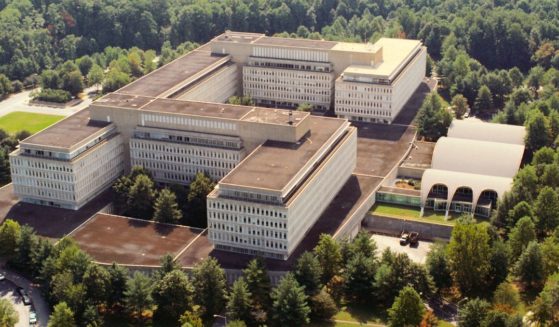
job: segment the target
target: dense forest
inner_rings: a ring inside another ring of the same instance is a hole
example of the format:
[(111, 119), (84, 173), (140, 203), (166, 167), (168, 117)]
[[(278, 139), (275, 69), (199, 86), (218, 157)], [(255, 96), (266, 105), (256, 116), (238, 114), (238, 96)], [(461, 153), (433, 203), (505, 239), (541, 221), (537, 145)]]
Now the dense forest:
[[(44, 87), (38, 99), (65, 101), (81, 92), (85, 86), (102, 86), (104, 92), (114, 90), (228, 29), (304, 38), (372, 42), (383, 36), (421, 39), (429, 50), (428, 74), (440, 79), (438, 93), (429, 94), (416, 119), (421, 136), (433, 141), (444, 135), (453, 117), (460, 118), (468, 113), (501, 123), (527, 126), (525, 161), (510, 192), (501, 200), (490, 221), (479, 223), (465, 216), (457, 222), (449, 244), (437, 244), (424, 265), (413, 265), (406, 256), (374, 252), (375, 246), (361, 235), (351, 243), (338, 243), (325, 236), (314, 251), (301, 257), (293, 276), (289, 274), (272, 293), (270, 284), (251, 275), (265, 270), (255, 262), (245, 270), (245, 278), (231, 286), (227, 304), (224, 291), (218, 294), (219, 304), (197, 296), (206, 291), (201, 267), (191, 282), (169, 262), (154, 277), (136, 275), (128, 279), (117, 266), (106, 270), (89, 264), (89, 258), (65, 240), (55, 247), (45, 244), (24, 227), (11, 234), (5, 225), (0, 232), (0, 240), (14, 267), (23, 270), (40, 281), (52, 305), (63, 302), (66, 307), (54, 311), (69, 312), (84, 323), (98, 319), (99, 307), (125, 311), (132, 320), (140, 317), (145, 308), (172, 308), (163, 295), (179, 285), (189, 303), (173, 309), (173, 320), (194, 321), (199, 314), (207, 324), (212, 313), (225, 311), (250, 325), (268, 322), (272, 325), (296, 325), (328, 318), (342, 305), (363, 305), (371, 311), (380, 310), (392, 326), (416, 325), (435, 326), (434, 319), (424, 312), (421, 301), (433, 296), (462, 302), (458, 319), (461, 326), (521, 326), (523, 316), (543, 326), (559, 324), (559, 150), (559, 3), (555, 0), (287, 0), (197, 0), (12, 0), (0, 0), (0, 96), (36, 85)], [(117, 205), (165, 221), (192, 223), (193, 217), (184, 214), (198, 207), (204, 189), (211, 183), (200, 177), (199, 192), (154, 189), (148, 173), (122, 177), (115, 185)], [(4, 151), (0, 150), (0, 170), (8, 167), (7, 154), (21, 136), (0, 135)], [(70, 254), (83, 263), (66, 272), (57, 264)], [(210, 286), (222, 285), (223, 275), (210, 260), (203, 267), (218, 275)], [(279, 304), (285, 297), (297, 305), (293, 311), (286, 311)], [(100, 279), (107, 293), (93, 296)], [(35, 243), (32, 258), (27, 261), (29, 242)], [(397, 320), (407, 308), (411, 320)], [(23, 267), (21, 262), (35, 262), (37, 267)], [(9, 177), (0, 172), (0, 181)], [(282, 316), (296, 320), (283, 322)]]

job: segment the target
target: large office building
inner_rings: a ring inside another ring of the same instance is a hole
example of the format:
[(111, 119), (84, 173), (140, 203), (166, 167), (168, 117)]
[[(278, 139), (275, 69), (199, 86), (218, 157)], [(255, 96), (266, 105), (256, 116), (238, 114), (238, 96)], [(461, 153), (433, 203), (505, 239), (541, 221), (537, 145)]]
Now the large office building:
[[(73, 115), (21, 142), (20, 147), (10, 155), (14, 189), (22, 201), (77, 210), (105, 190), (120, 176), (134, 166), (141, 166), (150, 171), (157, 183), (189, 185), (198, 172), (204, 172), (219, 183), (208, 197), (208, 235), (216, 248), (286, 259), (296, 247), (349, 178), (356, 164), (356, 129), (350, 126), (349, 119), (390, 123), (425, 75), (425, 49), (419, 41), (382, 39), (374, 45), (268, 37), (261, 34), (226, 32), (208, 43), (93, 103), (90, 107)], [(340, 118), (328, 118), (290, 109), (307, 102), (317, 109), (335, 109)], [(254, 99), (258, 106), (238, 106), (224, 103), (233, 95), (247, 95)]]

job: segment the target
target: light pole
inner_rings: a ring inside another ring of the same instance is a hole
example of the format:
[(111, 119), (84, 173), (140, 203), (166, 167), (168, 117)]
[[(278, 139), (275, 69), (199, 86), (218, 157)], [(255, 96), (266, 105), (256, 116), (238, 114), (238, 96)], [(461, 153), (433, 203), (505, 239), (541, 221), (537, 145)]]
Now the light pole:
[(216, 318), (220, 318), (224, 319), (225, 326), (227, 326), (227, 317), (223, 315), (214, 314), (213, 317)]
[[(457, 318), (458, 318), (459, 313), (461, 304), (469, 299), (467, 298), (469, 297), (466, 297), (462, 299), (457, 302)], [(457, 320), (457, 322), (459, 322), (458, 319)]]

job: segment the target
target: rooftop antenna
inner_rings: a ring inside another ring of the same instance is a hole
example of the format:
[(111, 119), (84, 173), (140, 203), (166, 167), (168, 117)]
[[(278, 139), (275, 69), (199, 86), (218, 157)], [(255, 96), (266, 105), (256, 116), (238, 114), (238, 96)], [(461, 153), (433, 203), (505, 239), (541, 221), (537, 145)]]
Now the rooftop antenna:
[(288, 123), (289, 125), (293, 125), (293, 114), (291, 109), (289, 112), (288, 118), (289, 117)]

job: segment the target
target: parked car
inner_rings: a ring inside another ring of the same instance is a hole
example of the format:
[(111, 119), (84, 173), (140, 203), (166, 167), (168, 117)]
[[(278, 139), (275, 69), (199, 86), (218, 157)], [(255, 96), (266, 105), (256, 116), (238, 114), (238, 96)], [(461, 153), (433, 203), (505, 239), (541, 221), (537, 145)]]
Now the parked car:
[(407, 245), (409, 241), (410, 235), (408, 232), (403, 231), (401, 234), (400, 241), (400, 245), (404, 245), (403, 246)]
[(35, 311), (30, 311), (29, 316), (29, 325), (31, 326), (35, 326), (37, 323), (37, 316)]
[(410, 246), (414, 246), (418, 244), (419, 238), (419, 233), (417, 232), (412, 232), (409, 234), (409, 238)]
[(31, 305), (31, 300), (29, 296), (25, 290), (21, 287), (19, 287), (18, 286), (17, 291), (21, 297), (24, 304), (25, 305)]
[(4, 274), (0, 273), (0, 281), (4, 281), (6, 279)]

